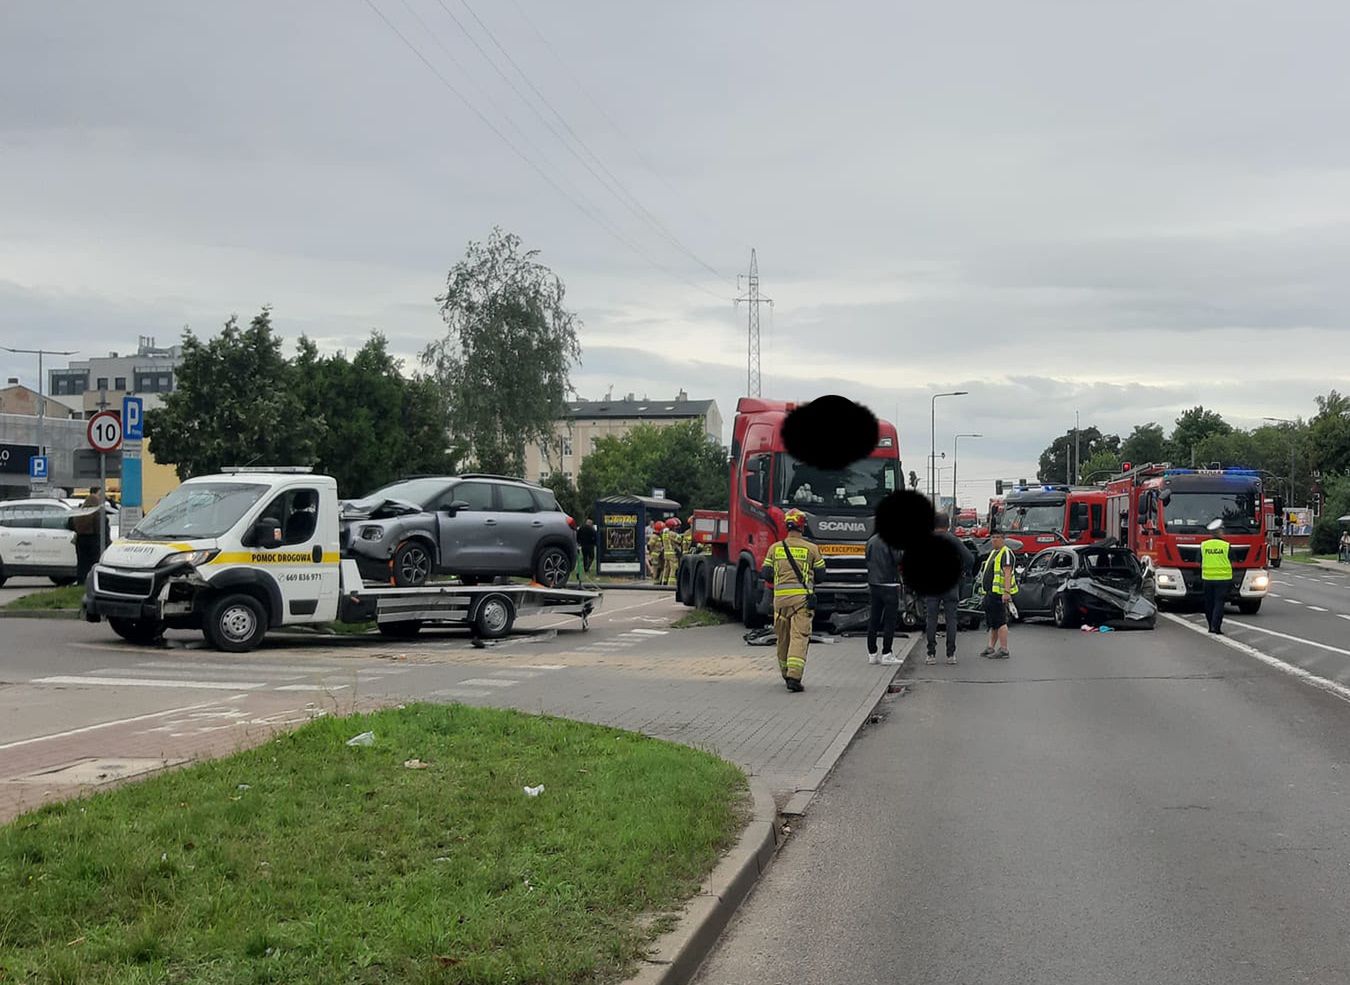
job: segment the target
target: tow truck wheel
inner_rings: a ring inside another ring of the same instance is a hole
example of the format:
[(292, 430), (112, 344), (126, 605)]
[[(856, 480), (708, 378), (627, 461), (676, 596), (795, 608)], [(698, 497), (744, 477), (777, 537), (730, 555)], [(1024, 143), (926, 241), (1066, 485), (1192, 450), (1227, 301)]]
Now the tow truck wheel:
[(267, 614), (262, 604), (254, 597), (243, 594), (232, 594), (216, 599), (207, 609), (203, 630), (207, 640), (213, 647), (226, 652), (247, 652), (257, 647), (266, 631), (268, 623)]
[(499, 594), (487, 595), (481, 600), (473, 616), (472, 623), (476, 635), (483, 639), (496, 639), (504, 636), (510, 631), (516, 615), (514, 605), (507, 596)]
[(108, 617), (109, 625), (116, 634), (128, 642), (138, 645), (148, 645), (157, 641), (163, 633), (163, 624), (156, 620), (121, 618), (123, 617)]
[(1239, 612), (1244, 615), (1253, 615), (1259, 612), (1262, 603), (1262, 599), (1245, 599), (1238, 602)]
[(423, 624), (418, 620), (403, 620), (399, 621), (378, 623), (378, 630), (383, 636), (400, 639), (408, 639), (416, 637), (421, 631)]
[(393, 560), (393, 579), (396, 586), (403, 587), (418, 587), (426, 584), (432, 573), (433, 561), (430, 549), (423, 543), (414, 540), (402, 544), (395, 553)]

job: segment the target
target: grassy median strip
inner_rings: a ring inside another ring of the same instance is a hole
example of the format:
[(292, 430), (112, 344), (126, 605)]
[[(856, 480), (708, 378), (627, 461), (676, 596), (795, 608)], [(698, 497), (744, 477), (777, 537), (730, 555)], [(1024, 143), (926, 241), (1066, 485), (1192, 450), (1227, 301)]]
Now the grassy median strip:
[(4, 606), (8, 610), (27, 611), (65, 609), (79, 609), (84, 593), (84, 586), (79, 584), (37, 591), (15, 598)]
[(715, 610), (695, 608), (673, 621), (670, 626), (676, 629), (697, 628), (723, 625), (732, 621), (732, 617), (725, 613)]
[[(737, 768), (701, 751), (596, 726), (493, 709), (419, 704), (362, 716), (319, 720), (252, 750), (25, 815), (0, 829), (0, 980), (81, 983), (432, 983), (583, 983), (616, 981), (641, 957), (654, 932), (645, 915), (667, 911), (694, 891), (741, 828), (746, 810), (745, 779)], [(346, 746), (349, 736), (373, 731), (372, 746)]]

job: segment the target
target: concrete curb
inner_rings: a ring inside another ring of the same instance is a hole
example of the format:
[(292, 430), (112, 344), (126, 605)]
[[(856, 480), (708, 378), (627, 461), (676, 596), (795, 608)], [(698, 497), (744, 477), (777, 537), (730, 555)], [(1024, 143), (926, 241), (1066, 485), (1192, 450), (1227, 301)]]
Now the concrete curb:
[(626, 981), (626, 985), (684, 985), (691, 980), (720, 937), (731, 917), (772, 862), (782, 837), (772, 793), (762, 780), (751, 776), (749, 783), (753, 804), (752, 817), (735, 845), (717, 865), (700, 890), (685, 906), (675, 929), (659, 938), (637, 974)]
[(79, 610), (50, 609), (46, 610), (8, 610), (0, 609), (0, 618), (26, 619), (62, 619), (75, 620), (80, 618)]
[(819, 789), (823, 785), (837, 763), (863, 726), (872, 716), (881, 702), (889, 692), (896, 677), (904, 668), (923, 636), (912, 632), (907, 646), (901, 656), (901, 664), (895, 668), (895, 674), (885, 678), (872, 689), (831, 745), (808, 773), (782, 811), (783, 815), (790, 818), (804, 814)]

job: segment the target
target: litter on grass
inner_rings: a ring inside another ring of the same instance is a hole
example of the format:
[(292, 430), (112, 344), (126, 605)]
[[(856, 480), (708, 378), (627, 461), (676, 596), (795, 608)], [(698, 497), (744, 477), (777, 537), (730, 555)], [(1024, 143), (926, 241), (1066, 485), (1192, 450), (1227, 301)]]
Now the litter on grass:
[(537, 797), (543, 792), (545, 788), (543, 784), (534, 787), (526, 786), (522, 789), (526, 795), (530, 797)]
[(405, 768), (418, 770), (428, 768), (429, 764), (417, 758), (413, 758), (405, 761), (403, 764)]
[(353, 737), (346, 742), (346, 746), (373, 746), (376, 737), (372, 731), (366, 731)]

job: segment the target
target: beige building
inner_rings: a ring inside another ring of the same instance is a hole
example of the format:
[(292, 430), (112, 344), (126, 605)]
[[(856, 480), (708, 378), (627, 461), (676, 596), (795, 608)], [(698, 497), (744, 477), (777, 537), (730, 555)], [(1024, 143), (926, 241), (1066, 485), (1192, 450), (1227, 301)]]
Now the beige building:
[(6, 386), (0, 389), (0, 414), (37, 416), (40, 398), (45, 405), (44, 416), (55, 419), (69, 419), (83, 416), (79, 411), (56, 398), (42, 397), (34, 390), (19, 383), (18, 378), (10, 377)]
[(593, 451), (600, 438), (608, 436), (621, 437), (640, 424), (664, 426), (691, 420), (698, 421), (704, 432), (714, 441), (721, 442), (723, 422), (715, 400), (691, 400), (683, 389), (672, 399), (637, 398), (631, 393), (620, 399), (569, 401), (565, 418), (556, 422), (553, 446), (527, 445), (525, 479), (540, 481), (559, 471), (575, 483), (583, 460)]

